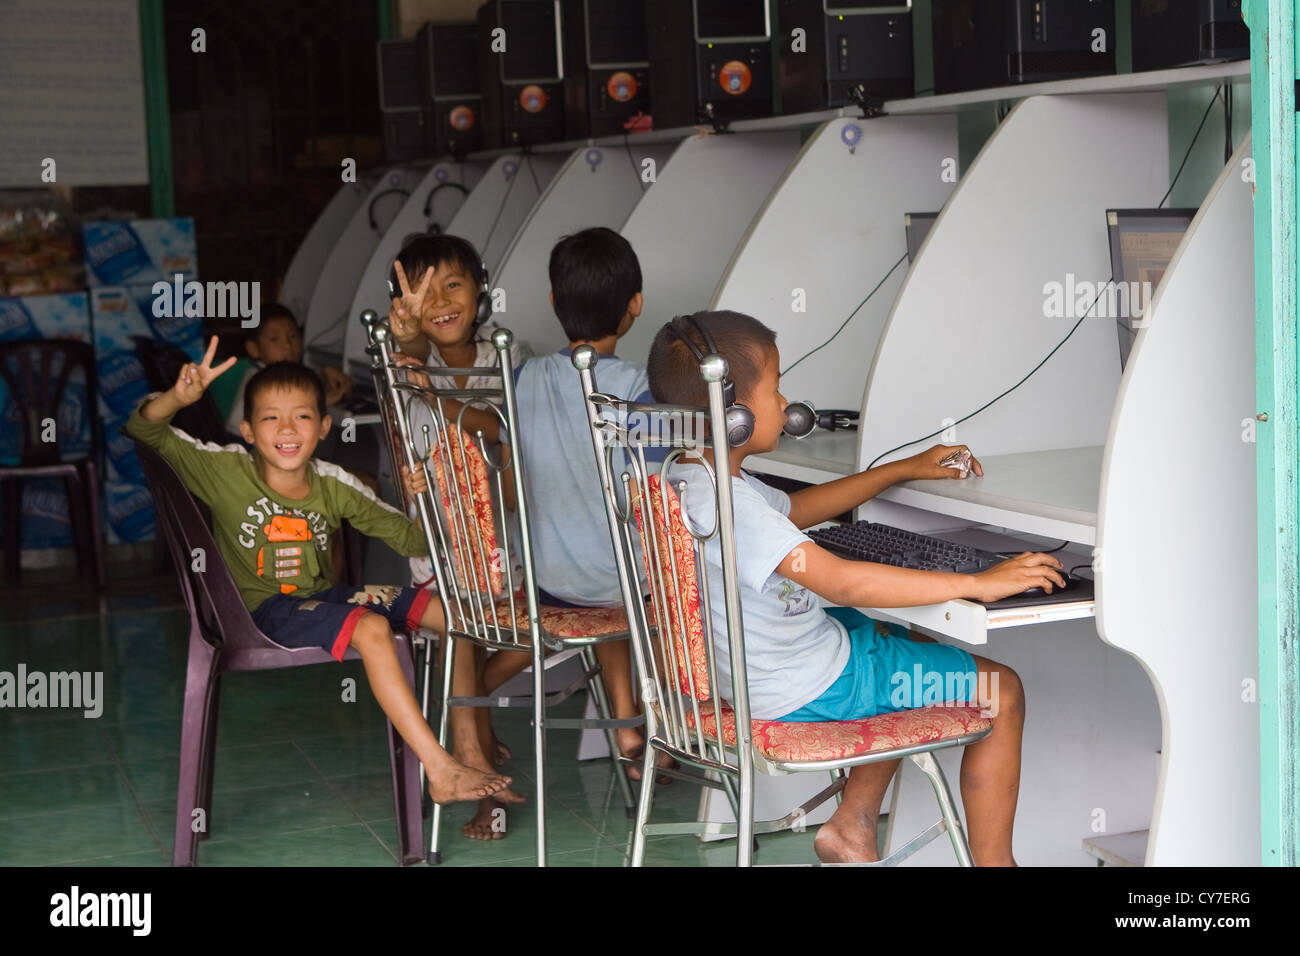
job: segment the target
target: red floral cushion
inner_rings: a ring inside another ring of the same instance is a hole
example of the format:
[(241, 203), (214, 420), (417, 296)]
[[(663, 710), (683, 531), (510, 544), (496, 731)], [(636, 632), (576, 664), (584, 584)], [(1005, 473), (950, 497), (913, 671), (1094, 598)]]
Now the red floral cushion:
[[(646, 523), (642, 519), (642, 503), (633, 486), (633, 505), (649, 579), (654, 580), (650, 567), (651, 536), (662, 568), (670, 572), (675, 559), (678, 577), (675, 589), (672, 582), (665, 582), (667, 593), (666, 616), (670, 623), (674, 641), (679, 687), (683, 693), (690, 694), (690, 686), (683, 662), (689, 660), (694, 679), (696, 699), (707, 700), (711, 695), (707, 667), (706, 644), (694, 550), (694, 541), (683, 520), (679, 500), (671, 485), (663, 483), (659, 474), (648, 477), (654, 519), (650, 524), (652, 533), (648, 535)], [(659, 620), (665, 617), (665, 609), (659, 607), (659, 594), (654, 593), (654, 614)], [(686, 654), (681, 643), (683, 633), (686, 637)], [(665, 503), (668, 511), (667, 522), (664, 513)]]
[[(622, 607), (564, 608), (542, 605), (539, 609), (542, 625), (546, 632), (552, 636), (562, 638), (588, 637), (625, 632), (630, 629), (625, 611)], [(516, 617), (519, 630), (527, 632), (530, 628), (527, 603), (523, 597), (516, 597), (513, 602), (513, 613)], [(496, 604), (498, 619), (503, 627), (509, 626), (512, 612), (512, 601), (501, 601)]]
[[(839, 759), (964, 736), (992, 728), (992, 719), (981, 716), (979, 708), (954, 705), (905, 710), (853, 721), (793, 722), (752, 720), (752, 737), (755, 749), (768, 759), (805, 761)], [(731, 747), (736, 745), (735, 712), (725, 703), (722, 715), (723, 742)], [(705, 736), (716, 737), (717, 729), (712, 700), (701, 704), (701, 724)], [(695, 725), (694, 715), (688, 708), (687, 723), (693, 729)]]
[(497, 536), (486, 463), (477, 445), (461, 428), (449, 428), (444, 432), (455, 478), (458, 500), (453, 498), (451, 486), (446, 477), (442, 445), (435, 445), (430, 455), (445, 511), (452, 524), (450, 530), (458, 577), (462, 587), (469, 589), (463, 549), (467, 542), (474, 579), (473, 589), (499, 595), (503, 585), (502, 553), (497, 545)]

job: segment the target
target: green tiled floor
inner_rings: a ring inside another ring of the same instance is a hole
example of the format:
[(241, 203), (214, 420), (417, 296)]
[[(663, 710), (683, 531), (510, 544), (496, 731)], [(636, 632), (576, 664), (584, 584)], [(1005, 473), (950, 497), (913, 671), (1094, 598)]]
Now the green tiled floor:
[[(0, 865), (167, 865), (171, 857), (188, 619), (167, 597), (136, 596), (107, 598), (104, 614), (91, 602), (8, 599), (0, 625), (0, 669), (104, 671), (104, 710), (99, 719), (85, 719), (80, 711), (0, 709)], [(200, 865), (395, 866), (395, 830), (383, 717), (368, 692), (359, 662), (274, 672), (229, 674), (223, 680), (210, 838), (199, 851)], [(607, 761), (576, 761), (577, 731), (558, 731), (549, 737), (549, 862), (565, 866), (622, 866), (625, 861), (631, 827)], [(498, 733), (517, 755), (507, 770), (531, 803), (511, 812), (507, 837), (487, 844), (465, 840), (458, 831), (474, 810), (466, 804), (444, 812), (443, 866), (533, 865), (535, 838), (528, 714), (516, 710), (496, 717)], [(733, 841), (704, 844), (692, 837), (656, 837), (646, 848), (649, 865), (733, 865)], [(786, 833), (762, 838), (759, 862), (812, 862), (812, 833)], [(694, 819), (700, 790), (678, 781), (656, 791), (656, 821)], [(344, 703), (340, 688), (345, 677), (357, 680), (358, 703)], [(566, 715), (580, 712), (580, 697), (566, 704)]]

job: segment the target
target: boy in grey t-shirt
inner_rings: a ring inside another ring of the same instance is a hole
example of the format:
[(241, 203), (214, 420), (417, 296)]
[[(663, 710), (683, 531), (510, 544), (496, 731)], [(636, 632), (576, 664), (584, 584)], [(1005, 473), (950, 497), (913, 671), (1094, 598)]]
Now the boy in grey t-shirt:
[[(975, 575), (918, 571), (843, 559), (819, 547), (801, 531), (851, 509), (901, 480), (954, 478), (958, 473), (938, 463), (955, 449), (939, 445), (915, 456), (786, 495), (741, 472), (744, 458), (776, 449), (785, 421), (785, 401), (779, 392), (780, 360), (774, 333), (752, 317), (733, 312), (704, 312), (676, 318), (657, 333), (647, 369), (655, 401), (678, 405), (707, 406), (707, 393), (689, 339), (700, 353), (717, 353), (727, 361), (736, 399), (754, 413), (753, 435), (745, 445), (730, 449), (730, 462), (714, 465), (720, 475), (730, 473), (733, 491), (737, 562), (752, 713), (755, 719), (802, 721), (854, 720), (901, 708), (891, 699), (891, 676), (919, 666), (926, 672), (955, 675), (947, 686), (993, 688), (993, 699), (978, 702), (992, 712), (994, 729), (988, 737), (964, 749), (961, 783), (973, 859), (979, 865), (1012, 865), (1012, 829), (1019, 778), (1024, 701), (1018, 677), (1010, 668), (931, 641), (913, 640), (866, 617), (855, 608), (919, 606), (960, 598), (990, 601), (1036, 587), (1064, 587), (1055, 557), (1027, 553)], [(899, 763), (895, 761), (853, 767), (841, 806), (816, 835), (816, 852), (826, 862), (861, 862), (877, 860), (876, 824), (883, 794)], [(715, 537), (706, 547), (721, 695), (731, 694), (719, 543)], [(678, 465), (670, 477), (687, 480), (682, 506), (697, 527), (710, 528), (715, 508), (711, 483), (700, 465)]]

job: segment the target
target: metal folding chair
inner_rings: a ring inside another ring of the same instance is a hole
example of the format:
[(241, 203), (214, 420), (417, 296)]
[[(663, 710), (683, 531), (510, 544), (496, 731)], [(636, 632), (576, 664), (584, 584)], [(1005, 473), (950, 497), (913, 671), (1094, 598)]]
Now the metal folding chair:
[[(449, 638), (459, 638), (489, 650), (527, 652), (532, 656), (533, 693), (524, 696), (468, 698), (451, 696), (455, 641), (449, 639), (443, 652), (441, 705), (437, 731), (442, 745), (447, 746), (451, 706), (532, 707), (534, 724), (538, 866), (546, 862), (545, 793), (545, 733), (550, 728), (593, 728), (605, 731), (620, 787), (629, 810), (636, 803), (630, 782), (620, 766), (614, 728), (641, 725), (642, 718), (612, 719), (609, 700), (593, 647), (599, 642), (629, 639), (627, 618), (621, 608), (553, 608), (538, 602), (524, 479), (526, 455), (519, 432), (509, 331), (497, 330), (492, 337), (499, 359), (497, 366), (470, 369), (422, 368), (394, 364), (390, 331), (370, 314), (362, 316), (370, 335), (374, 378), (395, 464), (426, 468), (430, 491), (414, 501), (425, 529)], [(466, 409), (480, 408), (496, 416), (512, 450), (505, 465), (479, 432), (471, 437), (462, 426)], [(544, 657), (548, 651), (577, 650), (583, 665), (582, 674), (565, 688), (546, 693)], [(453, 378), (464, 375), (489, 376), (500, 381), (499, 389), (448, 389), (425, 387), (410, 382), (411, 371)], [(549, 718), (548, 709), (584, 687), (591, 693), (599, 717), (592, 719)], [(440, 863), (441, 807), (433, 807), (429, 863)], [(411, 409), (416, 401), (425, 404), (432, 420), (421, 435), (412, 434)], [(515, 498), (516, 538), (503, 502), (508, 481)], [(432, 649), (426, 645), (424, 707), (429, 708)], [(451, 415), (447, 400), (461, 402), (459, 413)], [(516, 558), (522, 569), (522, 580), (516, 580)]]
[[(590, 346), (580, 346), (571, 359), (579, 373), (627, 612), (632, 624), (646, 720), (647, 741), (631, 855), (632, 866), (642, 865), (648, 834), (737, 834), (737, 865), (751, 866), (755, 835), (797, 826), (817, 806), (841, 792), (851, 767), (907, 757), (930, 779), (942, 818), (889, 855), (892, 825), (886, 824), (886, 858), (874, 865), (894, 865), (947, 831), (960, 865), (971, 865), (970, 850), (947, 783), (932, 752), (978, 741), (992, 732), (992, 722), (972, 706), (929, 707), (852, 721), (804, 723), (750, 719), (731, 484), (727, 474), (720, 479), (703, 453), (707, 446), (716, 462), (728, 462), (722, 383), (728, 368), (721, 356), (707, 355), (699, 367), (709, 395), (709, 408), (638, 404), (598, 392), (595, 377), (597, 354)], [(737, 822), (649, 823), (656, 777), (653, 768), (656, 751), (666, 753), (685, 767), (715, 776), (734, 798)], [(831, 772), (832, 784), (780, 820), (754, 822), (753, 793), (756, 771), (774, 775), (799, 772)], [(690, 470), (713, 487), (713, 527), (696, 528), (680, 507), (679, 496), (688, 483), (668, 479), (669, 469), (677, 462), (699, 466)], [(725, 634), (715, 635), (705, 545), (719, 538), (723, 581)], [(651, 631), (634, 570), (637, 550), (643, 555), (657, 627)], [(725, 653), (734, 688), (730, 702), (717, 695), (719, 655)], [(657, 471), (647, 467), (645, 448), (670, 447)], [(612, 463), (616, 452), (626, 459), (626, 468), (616, 480)], [(706, 423), (709, 427), (684, 428), (684, 423)]]

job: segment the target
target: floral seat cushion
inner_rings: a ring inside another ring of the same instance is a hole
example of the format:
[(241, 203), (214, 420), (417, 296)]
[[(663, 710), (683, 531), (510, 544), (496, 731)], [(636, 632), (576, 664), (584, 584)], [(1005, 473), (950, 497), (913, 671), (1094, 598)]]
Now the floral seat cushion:
[[(796, 722), (752, 720), (752, 738), (755, 749), (767, 759), (784, 761), (805, 761), (843, 759), (878, 752), (961, 737), (991, 729), (993, 721), (974, 707), (952, 705), (928, 707), (889, 713), (854, 721)], [(722, 715), (723, 743), (732, 746), (736, 745), (736, 724), (734, 711), (724, 703)], [(702, 729), (705, 735), (716, 738), (718, 726), (710, 700), (700, 705)], [(695, 724), (694, 713), (687, 712), (687, 722), (693, 731)]]

